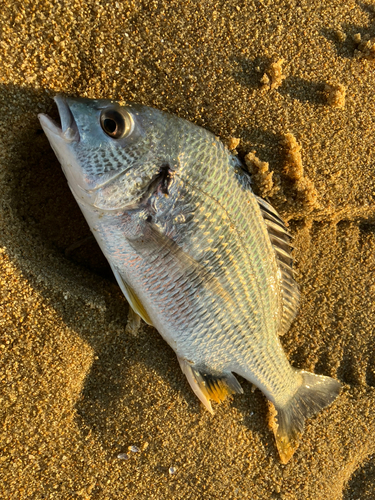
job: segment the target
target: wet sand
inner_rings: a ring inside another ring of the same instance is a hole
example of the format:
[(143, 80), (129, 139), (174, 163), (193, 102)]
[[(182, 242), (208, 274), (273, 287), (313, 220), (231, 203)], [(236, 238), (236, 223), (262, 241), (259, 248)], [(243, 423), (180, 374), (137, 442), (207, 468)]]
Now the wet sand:
[[(1, 279), (0, 350), (1, 405), (0, 497), (6, 499), (268, 499), (363, 500), (375, 498), (375, 343), (372, 330), (375, 322), (375, 110), (374, 87), (375, 63), (370, 43), (375, 34), (375, 3), (328, 1), (227, 1), (215, 2), (65, 2), (8, 2), (1, 11), (0, 106), (0, 208)], [(125, 332), (128, 306), (95, 242), (90, 238), (78, 248), (76, 242), (91, 235), (37, 119), (38, 111), (57, 116), (51, 97), (56, 94), (132, 100), (175, 113), (209, 129), (224, 140), (239, 138), (238, 155), (253, 152), (254, 190), (268, 198), (288, 222), (293, 236), (302, 301), (299, 315), (282, 341), (293, 366), (338, 378), (344, 387), (336, 403), (308, 422), (299, 448), (288, 465), (280, 465), (272, 433), (267, 426), (267, 405), (264, 396), (242, 379), (244, 394), (215, 407), (214, 417), (204, 410), (188, 386), (173, 352), (153, 328), (143, 326), (137, 337)]]

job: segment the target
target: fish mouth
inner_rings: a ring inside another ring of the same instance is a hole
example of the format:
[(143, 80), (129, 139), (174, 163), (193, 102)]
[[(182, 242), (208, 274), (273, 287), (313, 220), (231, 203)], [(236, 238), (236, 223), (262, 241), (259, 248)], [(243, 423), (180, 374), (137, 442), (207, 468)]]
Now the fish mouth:
[(54, 100), (57, 106), (61, 123), (61, 126), (54, 120), (45, 114), (39, 114), (38, 117), (42, 126), (42, 128), (59, 137), (68, 143), (79, 142), (80, 137), (77, 124), (71, 111), (64, 97), (59, 95), (54, 97)]

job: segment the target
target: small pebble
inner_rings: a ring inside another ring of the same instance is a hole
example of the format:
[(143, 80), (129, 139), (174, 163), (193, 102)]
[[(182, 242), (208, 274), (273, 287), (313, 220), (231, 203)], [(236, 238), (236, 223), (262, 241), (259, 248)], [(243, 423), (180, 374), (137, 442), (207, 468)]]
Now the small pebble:
[(124, 453), (121, 453), (117, 455), (117, 458), (121, 460), (127, 460), (129, 459), (129, 455), (128, 455)]
[(132, 452), (134, 453), (139, 452), (139, 448), (133, 445), (131, 447), (130, 445), (128, 449)]
[(171, 475), (175, 474), (176, 470), (174, 467), (170, 467), (169, 470), (169, 474)]
[(240, 143), (240, 139), (238, 138), (231, 137), (228, 141), (228, 149), (231, 151), (235, 150), (238, 146)]

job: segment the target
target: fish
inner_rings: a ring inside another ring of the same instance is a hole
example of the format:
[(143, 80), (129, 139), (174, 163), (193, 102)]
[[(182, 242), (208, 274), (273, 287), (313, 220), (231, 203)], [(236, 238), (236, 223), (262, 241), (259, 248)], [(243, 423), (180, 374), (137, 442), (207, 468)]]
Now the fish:
[(38, 114), (40, 123), (61, 165), (72, 193), (110, 265), (118, 283), (136, 317), (155, 327), (175, 352), (182, 370), (194, 392), (207, 410), (213, 413), (212, 402), (220, 403), (228, 396), (244, 392), (235, 374), (239, 375), (261, 390), (271, 404), (271, 423), (281, 463), (287, 463), (299, 445), (306, 420), (333, 402), (340, 392), (341, 384), (335, 379), (292, 367), (281, 345), (280, 336), (288, 331), (298, 311), (300, 295), (293, 268), (291, 236), (278, 212), (266, 201), (253, 193), (250, 176), (236, 155), (232, 154), (212, 132), (179, 117), (145, 105), (111, 100), (66, 97), (59, 95), (54, 98), (60, 117), (60, 125), (45, 114)]

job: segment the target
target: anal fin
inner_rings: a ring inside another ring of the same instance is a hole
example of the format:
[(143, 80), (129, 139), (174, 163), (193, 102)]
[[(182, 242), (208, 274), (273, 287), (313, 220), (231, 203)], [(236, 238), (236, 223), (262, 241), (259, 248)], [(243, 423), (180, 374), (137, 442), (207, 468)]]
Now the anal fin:
[(209, 412), (213, 415), (213, 412), (210, 400), (220, 403), (228, 396), (237, 393), (243, 393), (243, 389), (234, 375), (230, 372), (218, 372), (193, 365), (187, 360), (178, 356), (178, 360), (182, 370), (186, 376), (191, 388)]

